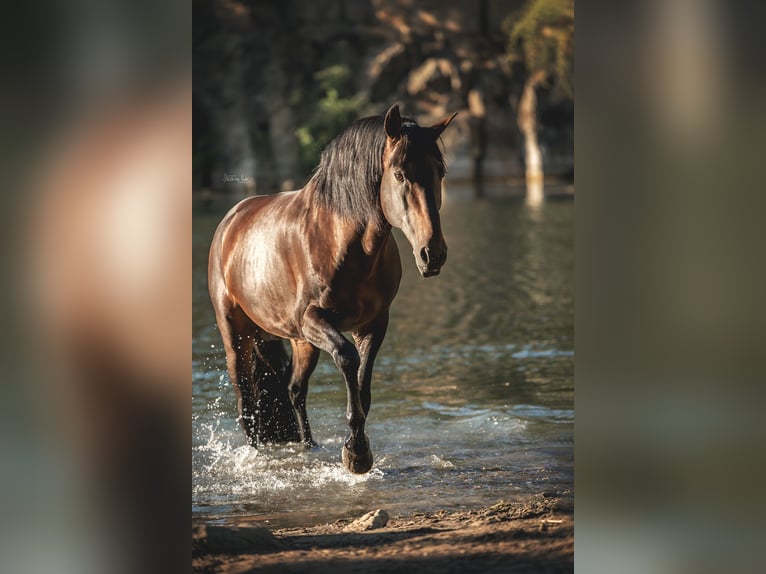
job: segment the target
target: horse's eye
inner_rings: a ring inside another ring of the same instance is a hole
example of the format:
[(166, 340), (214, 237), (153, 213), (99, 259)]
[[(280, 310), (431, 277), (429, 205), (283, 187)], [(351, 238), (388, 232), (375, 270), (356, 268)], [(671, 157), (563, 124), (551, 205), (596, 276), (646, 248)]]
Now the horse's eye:
[(404, 174), (400, 171), (396, 171), (395, 170), (394, 175), (397, 180), (397, 181), (402, 182), (404, 181)]

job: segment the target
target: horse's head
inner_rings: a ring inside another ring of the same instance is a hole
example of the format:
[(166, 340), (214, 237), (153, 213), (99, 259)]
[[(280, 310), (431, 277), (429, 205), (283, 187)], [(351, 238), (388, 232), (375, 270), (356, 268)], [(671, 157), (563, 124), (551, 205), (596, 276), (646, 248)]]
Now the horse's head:
[(383, 170), (380, 192), (380, 200), (384, 216), (391, 225), (401, 229), (412, 246), (417, 266), (422, 276), (427, 277), (438, 274), (447, 257), (447, 247), (442, 234), (439, 212), (442, 200), (442, 181), (445, 174), (445, 165), (437, 140), (456, 114), (430, 127), (419, 126), (413, 121), (401, 118), (397, 104), (388, 109), (383, 126), (387, 136), (383, 159)]

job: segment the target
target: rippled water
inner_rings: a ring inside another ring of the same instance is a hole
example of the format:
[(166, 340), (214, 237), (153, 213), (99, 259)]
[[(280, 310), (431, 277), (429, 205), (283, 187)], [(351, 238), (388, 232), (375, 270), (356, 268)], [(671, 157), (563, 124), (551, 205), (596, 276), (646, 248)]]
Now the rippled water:
[(372, 472), (361, 477), (349, 474), (340, 463), (340, 447), (346, 433), (344, 380), (324, 352), (310, 383), (308, 411), (318, 449), (307, 451), (297, 446), (251, 449), (236, 421), (236, 398), (225, 371), (224, 354), (206, 291), (207, 248), (214, 229), (226, 208), (195, 211), (194, 220), (193, 414), (193, 516), (199, 520), (256, 519), (282, 526), (328, 522), (382, 506), (395, 513), (459, 508), (521, 498), (540, 491), (570, 491), (573, 487), (573, 348), (573, 200), (555, 201), (534, 208), (516, 200), (456, 199), (453, 193), (442, 209), (443, 230), (449, 247), (449, 259), (440, 276), (424, 280), (418, 276), (407, 241), (397, 232), (404, 272), (399, 294), (393, 305), (388, 334), (376, 363), (367, 431), (376, 461)]

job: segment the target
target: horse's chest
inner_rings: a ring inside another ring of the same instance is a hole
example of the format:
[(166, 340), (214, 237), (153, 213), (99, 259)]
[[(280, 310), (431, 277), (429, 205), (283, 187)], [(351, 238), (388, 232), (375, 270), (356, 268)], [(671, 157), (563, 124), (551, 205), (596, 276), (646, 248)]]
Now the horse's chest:
[(398, 284), (393, 278), (372, 276), (364, 277), (357, 277), (341, 278), (335, 282), (327, 300), (327, 307), (333, 311), (337, 318), (341, 330), (352, 330), (372, 321), (388, 309), (394, 297)]

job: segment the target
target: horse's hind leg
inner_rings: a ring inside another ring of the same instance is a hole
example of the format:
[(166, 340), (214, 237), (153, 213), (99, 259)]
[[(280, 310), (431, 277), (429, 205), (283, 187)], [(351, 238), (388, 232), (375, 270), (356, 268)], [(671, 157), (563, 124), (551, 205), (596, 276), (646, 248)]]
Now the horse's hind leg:
[(309, 343), (304, 341), (292, 340), (292, 371), (288, 389), (290, 397), (297, 419), (302, 442), (308, 446), (315, 446), (311, 432), (306, 407), (306, 400), (308, 389), (308, 380), (316, 366), (319, 354), (319, 350)]
[(223, 316), (217, 314), (217, 323), (223, 340), (226, 356), (227, 368), (231, 382), (236, 392), (239, 420), (248, 438), (249, 443), (254, 446), (258, 445), (259, 431), (259, 423), (257, 399), (253, 382), (254, 360), (255, 327), (239, 308), (234, 308)]
[(288, 358), (281, 340), (263, 340), (259, 335), (256, 339), (255, 350), (256, 356), (253, 383), (257, 403), (259, 424), (258, 429), (259, 440), (272, 443), (278, 443), (298, 442), (302, 438), (292, 403), (288, 394), (287, 379), (290, 371)]

